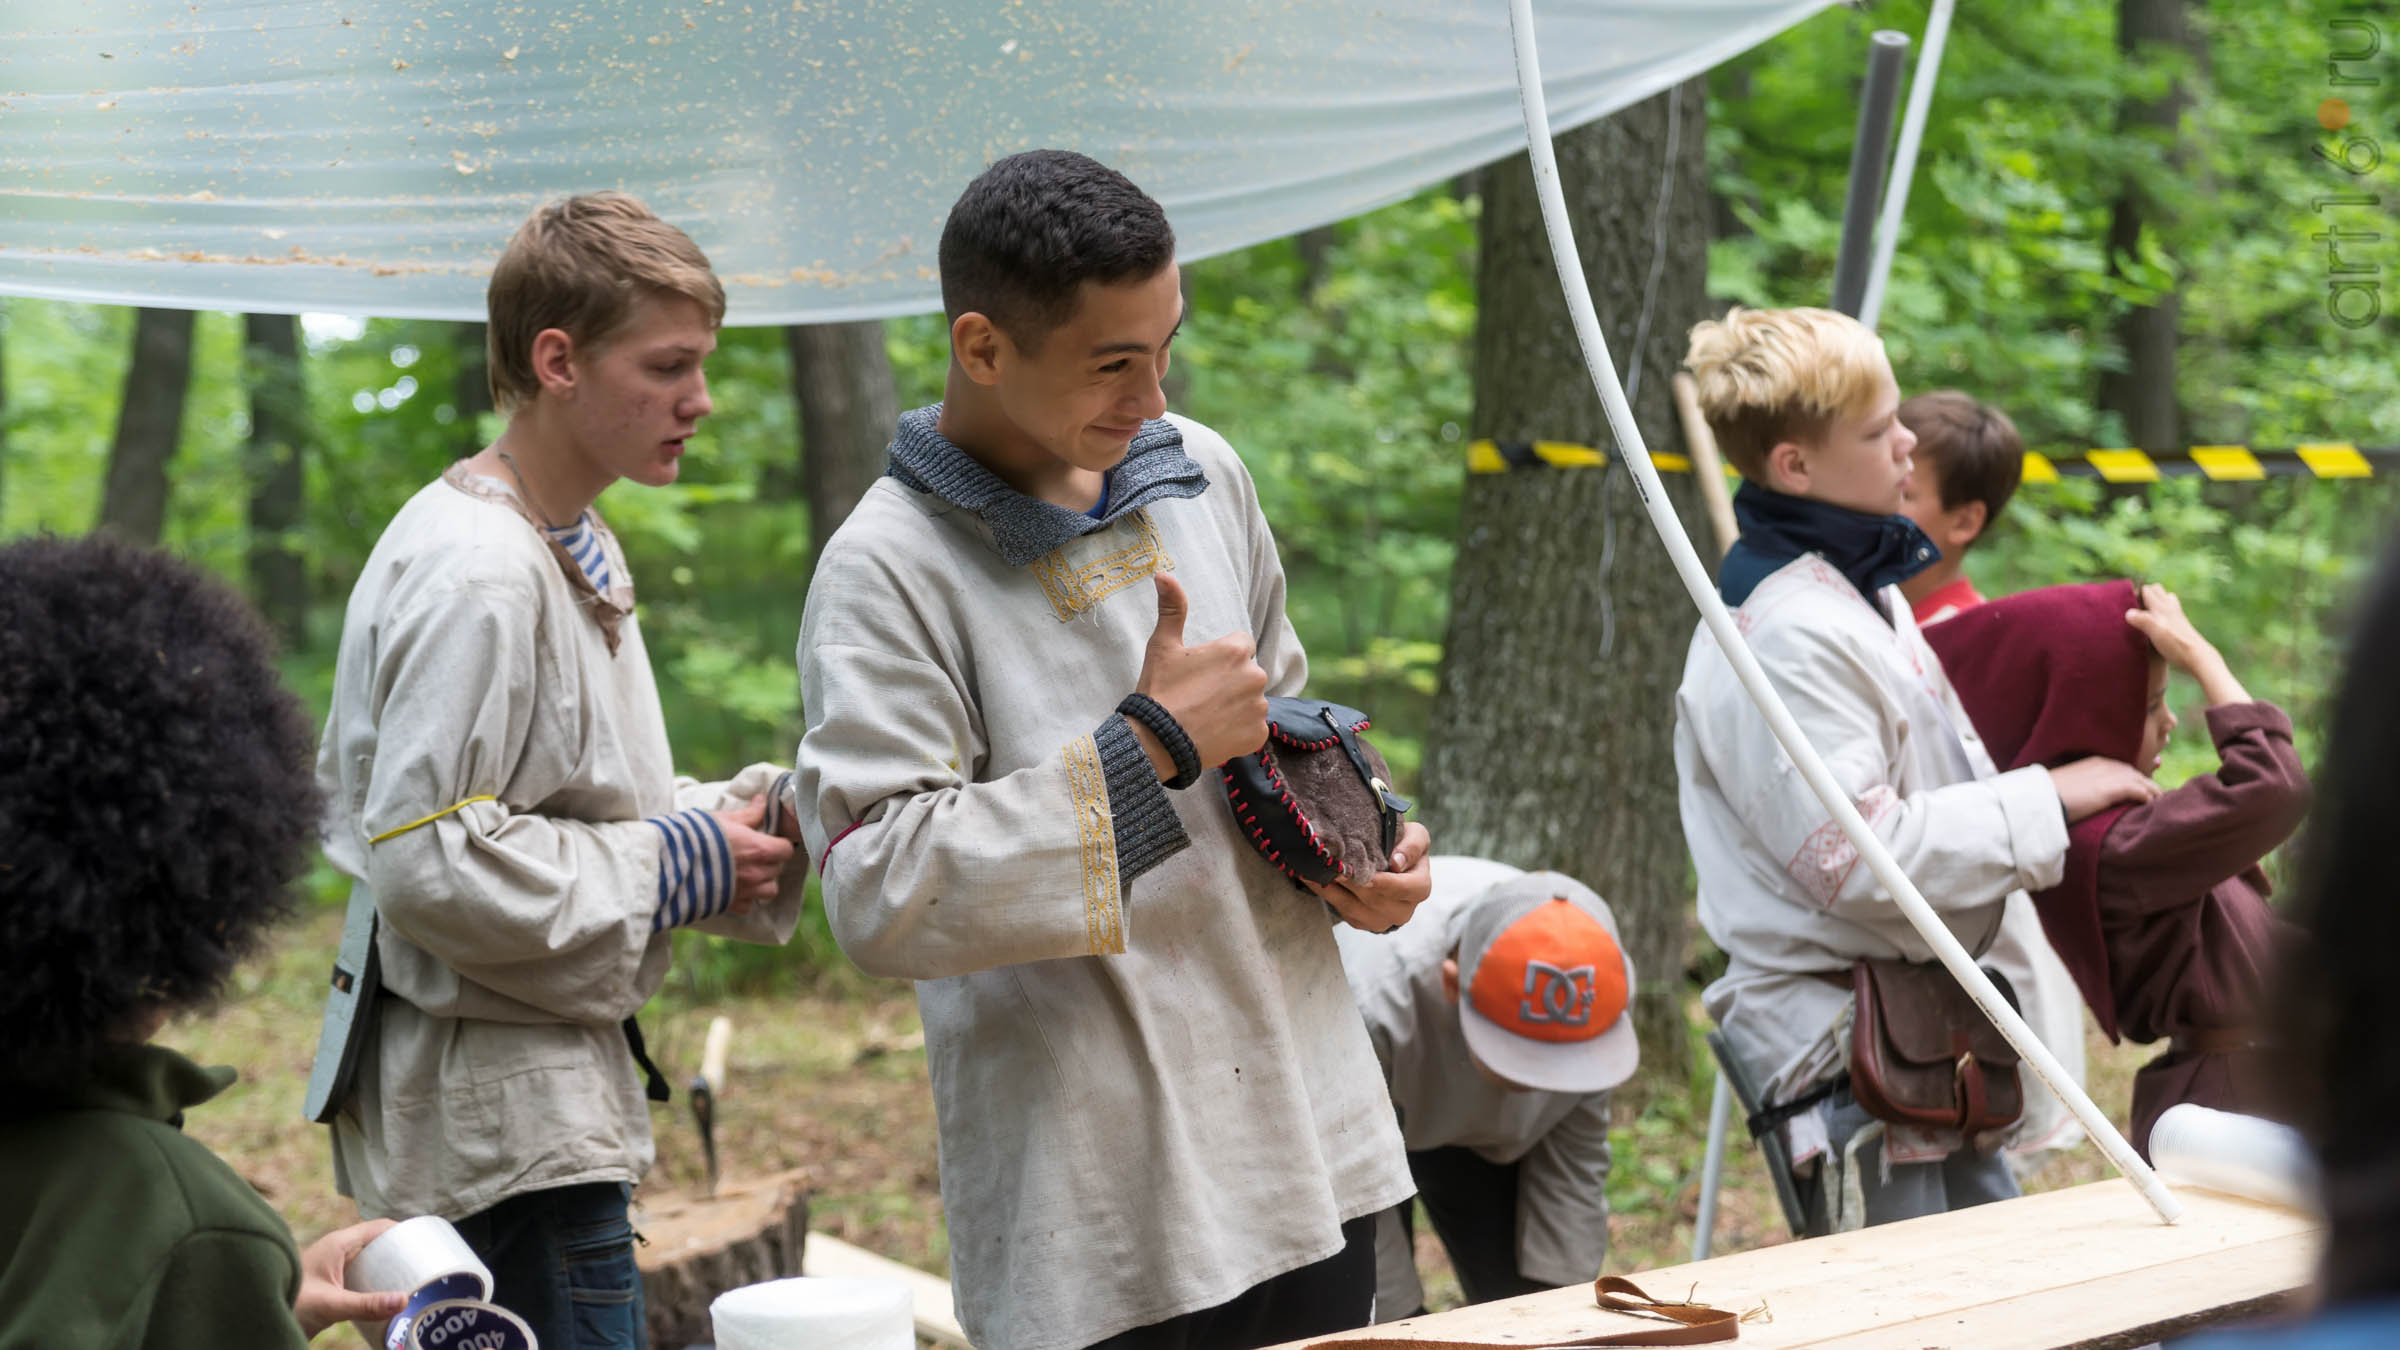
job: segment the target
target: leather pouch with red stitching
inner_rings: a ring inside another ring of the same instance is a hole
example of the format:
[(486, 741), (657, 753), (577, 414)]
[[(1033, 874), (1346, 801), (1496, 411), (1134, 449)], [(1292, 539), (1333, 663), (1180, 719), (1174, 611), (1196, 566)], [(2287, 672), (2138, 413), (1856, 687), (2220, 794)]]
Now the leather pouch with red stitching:
[(1372, 723), (1358, 710), (1315, 698), (1269, 698), (1268, 737), (1260, 751), (1222, 766), (1226, 793), (1238, 827), (1268, 861), (1294, 879), (1323, 885), (1338, 881), (1360, 881), (1387, 869), (1409, 802), (1392, 791), (1387, 763), (1362, 734)]

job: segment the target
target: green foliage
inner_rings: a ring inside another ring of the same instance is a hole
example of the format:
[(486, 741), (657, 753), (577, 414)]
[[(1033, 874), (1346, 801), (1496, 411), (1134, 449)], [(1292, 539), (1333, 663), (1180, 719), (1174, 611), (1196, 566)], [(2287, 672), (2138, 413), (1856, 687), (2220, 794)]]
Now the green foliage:
[[(2211, 59), (2153, 48), (2129, 60), (2116, 50), (2116, 7), (2079, 0), (2038, 0), (2010, 6), (1960, 6), (1941, 73), (1882, 319), (1903, 391), (1955, 385), (2007, 408), (2034, 446), (2122, 445), (2123, 425), (2093, 405), (2099, 373), (2123, 366), (2113, 327), (2125, 311), (2180, 283), (2184, 303), (2178, 391), (2196, 440), (2281, 445), (2318, 438), (2389, 444), (2400, 430), (2400, 370), (2388, 358), (2389, 321), (2350, 330), (2327, 315), (2328, 258), (2321, 230), (2384, 230), (2400, 176), (2392, 154), (2356, 176), (2331, 163), (2351, 136), (2372, 132), (2383, 148), (2400, 148), (2399, 80), (2337, 91), (2326, 83), (2335, 3), (2188, 7)], [(1877, 27), (1922, 32), (1925, 0), (1890, 0), (1863, 10), (1837, 6), (1720, 69), (1712, 79), (1710, 172), (1741, 226), (1712, 245), (1711, 291), (1749, 305), (1824, 304), (1829, 288), (1866, 34)], [(2161, 93), (2177, 78), (2197, 95), (2184, 124), (2189, 166), (2174, 170), (2159, 136), (2120, 128), (2120, 103)], [(2163, 219), (2110, 274), (2112, 205), (2132, 185), (2152, 196)], [(2345, 135), (2316, 123), (2319, 100), (2341, 92), (2357, 118)], [(2394, 254), (2361, 239), (2345, 261), (2382, 260), (2388, 298)], [(2347, 192), (2381, 197), (2380, 209), (2319, 206), (2321, 198)]]
[[(2341, 667), (2341, 608), (2379, 545), (2395, 494), (2391, 483), (2286, 478), (2253, 485), (2211, 485), (2187, 477), (2136, 490), (2105, 490), (2088, 479), (2024, 489), (1993, 536), (1969, 555), (1969, 570), (1988, 593), (2007, 593), (2036, 586), (2118, 578), (2157, 582), (2176, 592), (2196, 625), (2218, 646), (2252, 695), (2278, 703), (2292, 714), (2304, 761), (2315, 760), (2332, 672)], [(2216, 758), (2201, 718), (2187, 715), (2166, 759), (2162, 778), (2171, 782), (2214, 767)], [(2179, 675), (2170, 689), (2170, 702), (2196, 712), (2196, 686)]]

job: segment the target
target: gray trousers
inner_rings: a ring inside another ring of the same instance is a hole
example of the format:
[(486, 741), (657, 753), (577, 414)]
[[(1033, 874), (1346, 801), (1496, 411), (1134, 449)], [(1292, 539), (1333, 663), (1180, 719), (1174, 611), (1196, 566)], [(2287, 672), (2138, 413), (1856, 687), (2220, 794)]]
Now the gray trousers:
[[(1968, 1145), (1940, 1160), (1883, 1167), (1884, 1140), (1876, 1139), (1861, 1146), (1857, 1153), (1858, 1182), (1863, 1197), (1865, 1227), (1940, 1213), (2018, 1196), (2019, 1190), (2000, 1151), (1979, 1155)], [(1826, 1102), (1828, 1133), (1837, 1160), (1847, 1154), (1850, 1140), (1873, 1121), (1845, 1087)], [(1830, 1229), (1836, 1200), (1828, 1191), (1828, 1180), (1837, 1169), (1822, 1160), (1809, 1178), (1794, 1177), (1813, 1232)]]

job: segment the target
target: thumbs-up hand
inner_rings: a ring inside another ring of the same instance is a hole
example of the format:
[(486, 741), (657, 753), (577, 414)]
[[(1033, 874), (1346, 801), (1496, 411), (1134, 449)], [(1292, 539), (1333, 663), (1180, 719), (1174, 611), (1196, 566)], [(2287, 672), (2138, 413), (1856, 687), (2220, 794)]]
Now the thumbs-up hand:
[[(1266, 740), (1267, 676), (1255, 660), (1255, 643), (1249, 635), (1238, 631), (1196, 646), (1184, 646), (1183, 631), (1189, 607), (1184, 590), (1170, 575), (1159, 573), (1155, 575), (1158, 605), (1158, 621), (1147, 645), (1136, 691), (1153, 698), (1171, 714), (1192, 742), (1204, 767), (1256, 752)], [(1175, 776), (1171, 759), (1146, 728), (1136, 725), (1136, 733), (1166, 780)]]

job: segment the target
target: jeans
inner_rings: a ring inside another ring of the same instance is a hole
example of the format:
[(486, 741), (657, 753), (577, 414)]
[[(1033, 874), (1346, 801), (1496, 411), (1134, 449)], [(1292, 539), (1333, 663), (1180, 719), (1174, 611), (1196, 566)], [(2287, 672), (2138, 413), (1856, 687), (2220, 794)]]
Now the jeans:
[[(1477, 1304), (1544, 1290), (1551, 1286), (1524, 1277), (1518, 1270), (1517, 1213), (1519, 1163), (1497, 1164), (1464, 1147), (1450, 1146), (1408, 1153), (1408, 1163), (1420, 1192), (1413, 1202), (1403, 1201), (1402, 1232), (1413, 1231), (1408, 1209), (1421, 1203), (1460, 1281), (1465, 1303)], [(1406, 1315), (1407, 1310), (1393, 1309), (1390, 1316)]]
[(629, 1216), (630, 1188), (621, 1182), (578, 1184), (519, 1194), (457, 1222), (455, 1228), (494, 1274), (493, 1302), (524, 1319), (544, 1350), (645, 1350), (644, 1306)]

